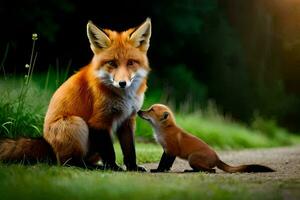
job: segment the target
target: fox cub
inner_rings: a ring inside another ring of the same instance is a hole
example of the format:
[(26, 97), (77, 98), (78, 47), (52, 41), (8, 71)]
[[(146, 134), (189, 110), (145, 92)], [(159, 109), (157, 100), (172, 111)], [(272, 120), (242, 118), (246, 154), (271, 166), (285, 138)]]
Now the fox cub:
[(148, 121), (153, 127), (155, 136), (158, 143), (163, 147), (164, 151), (159, 164), (158, 168), (150, 171), (153, 172), (162, 172), (170, 170), (174, 161), (177, 156), (183, 159), (188, 160), (190, 167), (191, 165), (192, 170), (186, 170), (186, 172), (202, 171), (207, 172), (214, 173), (215, 171), (214, 166), (224, 171), (232, 173), (235, 172), (273, 172), (274, 170), (268, 167), (260, 165), (252, 165), (230, 166), (222, 161), (215, 152), (210, 146), (200, 139), (188, 133), (184, 130), (177, 126), (174, 116), (172, 112), (167, 106), (159, 104), (153, 104), (148, 110), (144, 111), (139, 111), (138, 114), (140, 117)]

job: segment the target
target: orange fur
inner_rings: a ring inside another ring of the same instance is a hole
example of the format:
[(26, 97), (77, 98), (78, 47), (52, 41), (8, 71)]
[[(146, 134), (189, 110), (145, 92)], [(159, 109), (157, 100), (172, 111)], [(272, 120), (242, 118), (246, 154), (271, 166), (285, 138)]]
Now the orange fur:
[(26, 162), (45, 161), (50, 161), (55, 157), (52, 151), (50, 146), (43, 138), (37, 139), (24, 138), (20, 138), (15, 140), (11, 139), (5, 139), (0, 141), (0, 156), (1, 160), (8, 161), (22, 161)]
[[(132, 46), (129, 37), (133, 30), (133, 29), (120, 33), (106, 29), (105, 31), (111, 41), (111, 46), (107, 48), (96, 51), (92, 62), (70, 78), (56, 91), (51, 101), (46, 115), (44, 129), (44, 137), (51, 145), (62, 160), (65, 160), (71, 156), (75, 156), (84, 157), (88, 151), (88, 127), (100, 129), (112, 130), (113, 121), (121, 113), (113, 113), (109, 108), (113, 106), (111, 100), (115, 98), (120, 98), (119, 88), (112, 88), (102, 83), (96, 75), (96, 70), (104, 69), (113, 76), (118, 75), (122, 78), (128, 76), (138, 69), (142, 67), (149, 71), (149, 67), (146, 52)], [(142, 81), (136, 92), (137, 95), (145, 93), (146, 88), (146, 81)], [(110, 60), (114, 60), (118, 63), (118, 68), (112, 68), (105, 63)], [(126, 65), (129, 59), (137, 62), (130, 68)]]
[[(191, 167), (196, 171), (200, 171), (215, 172), (214, 167), (217, 167), (227, 172), (269, 172), (274, 171), (268, 167), (260, 165), (245, 165), (234, 167), (228, 165), (220, 160), (218, 156), (214, 150), (210, 146), (200, 139), (188, 133), (184, 130), (177, 126), (174, 116), (172, 112), (167, 106), (159, 104), (155, 104), (145, 111), (139, 111), (138, 114), (144, 119), (148, 120), (152, 125), (154, 129), (157, 141), (161, 144), (166, 154), (176, 157), (177, 156), (188, 161)], [(169, 169), (159, 169), (163, 171)]]
[[(122, 32), (117, 32), (109, 30), (99, 30), (96, 26), (89, 22), (87, 27), (88, 35), (94, 55), (91, 63), (81, 69), (80, 71), (73, 75), (58, 88), (51, 99), (45, 118), (44, 125), (44, 138), (51, 146), (59, 162), (63, 163), (71, 159), (84, 159), (90, 152), (90, 144), (96, 141), (90, 141), (89, 136), (89, 129), (106, 130), (111, 133), (113, 126), (119, 126), (127, 119), (133, 117), (143, 103), (143, 96), (146, 89), (146, 76), (150, 69), (146, 53), (149, 45), (148, 44), (151, 33), (151, 23), (148, 18), (143, 25), (143, 30), (138, 28), (129, 30)], [(11, 141), (4, 141), (0, 147), (0, 159), (4, 160), (9, 158), (14, 159), (7, 154)], [(121, 88), (120, 81), (126, 81), (126, 88)], [(134, 38), (130, 38), (133, 33), (139, 34)], [(18, 145), (26, 148), (25, 141), (23, 145)], [(94, 154), (89, 156), (95, 158), (96, 151)], [(24, 153), (17, 153), (22, 157)], [(107, 80), (102, 76), (108, 76)], [(146, 33), (149, 37), (144, 37)]]

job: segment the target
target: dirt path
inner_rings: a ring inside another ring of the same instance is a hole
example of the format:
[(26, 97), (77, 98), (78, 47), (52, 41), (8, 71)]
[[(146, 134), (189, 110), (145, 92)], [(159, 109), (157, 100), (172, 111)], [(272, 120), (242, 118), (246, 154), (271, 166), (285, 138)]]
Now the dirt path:
[[(220, 158), (225, 162), (231, 165), (250, 164), (259, 164), (266, 165), (274, 169), (277, 172), (267, 173), (240, 173), (234, 174), (226, 173), (217, 169), (217, 173), (204, 175), (204, 176), (217, 185), (222, 185), (224, 180), (239, 180), (240, 184), (249, 188), (254, 194), (261, 191), (265, 194), (264, 199), (271, 199), (266, 197), (271, 193), (279, 198), (277, 199), (292, 200), (300, 200), (300, 146), (295, 146), (291, 147), (287, 147), (263, 149), (251, 149), (235, 151), (218, 151)], [(177, 158), (170, 173), (182, 172), (185, 169), (190, 169), (190, 168), (187, 162)], [(151, 163), (144, 166), (148, 169), (152, 169), (157, 167), (158, 163)]]
[[(287, 147), (264, 149), (251, 149), (235, 151), (218, 151), (218, 154), (223, 161), (231, 165), (248, 164), (260, 164), (268, 166), (277, 171), (273, 173), (263, 173), (251, 174), (251, 176), (244, 174), (238, 174), (241, 178), (254, 179), (264, 181), (293, 181), (300, 182), (300, 146), (296, 146), (292, 147)], [(185, 169), (190, 169), (190, 168), (187, 162), (183, 160), (177, 158), (172, 168), (172, 172), (181, 172)], [(144, 166), (148, 169), (152, 169), (157, 167), (158, 163), (149, 163)], [(228, 174), (220, 170), (217, 170), (217, 174), (226, 176)]]

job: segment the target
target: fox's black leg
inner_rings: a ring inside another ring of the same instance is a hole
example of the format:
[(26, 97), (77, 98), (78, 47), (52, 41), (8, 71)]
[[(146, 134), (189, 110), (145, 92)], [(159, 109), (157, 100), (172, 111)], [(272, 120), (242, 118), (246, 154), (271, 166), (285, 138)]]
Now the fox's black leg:
[(160, 172), (169, 171), (173, 164), (175, 160), (176, 156), (168, 155), (167, 153), (163, 152), (159, 165), (157, 169), (153, 169), (149, 171), (154, 172)]
[(134, 134), (135, 120), (135, 116), (132, 116), (132, 117), (124, 121), (120, 126), (117, 131), (117, 135), (120, 143), (124, 158), (124, 164), (125, 164), (128, 171), (145, 171), (147, 170), (143, 167), (139, 166), (136, 164), (136, 156), (134, 140)]
[(114, 152), (113, 142), (109, 131), (107, 130), (99, 130), (91, 128), (89, 130), (90, 152), (98, 152), (102, 160), (104, 170), (105, 169), (109, 169), (118, 171), (122, 171), (122, 168), (117, 165), (116, 163), (115, 150)]

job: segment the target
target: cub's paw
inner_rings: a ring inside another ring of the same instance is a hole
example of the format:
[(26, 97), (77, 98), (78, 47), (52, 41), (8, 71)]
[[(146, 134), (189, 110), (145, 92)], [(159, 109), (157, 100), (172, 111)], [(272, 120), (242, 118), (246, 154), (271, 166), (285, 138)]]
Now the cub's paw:
[(124, 171), (124, 169), (116, 164), (107, 164), (103, 165), (101, 165), (101, 166), (97, 168), (100, 170), (105, 170), (120, 171)]
[(114, 171), (123, 171), (125, 170), (121, 167), (117, 165), (115, 165), (110, 168), (110, 169)]

